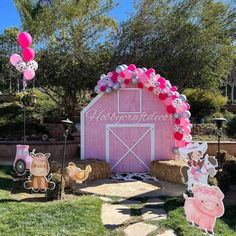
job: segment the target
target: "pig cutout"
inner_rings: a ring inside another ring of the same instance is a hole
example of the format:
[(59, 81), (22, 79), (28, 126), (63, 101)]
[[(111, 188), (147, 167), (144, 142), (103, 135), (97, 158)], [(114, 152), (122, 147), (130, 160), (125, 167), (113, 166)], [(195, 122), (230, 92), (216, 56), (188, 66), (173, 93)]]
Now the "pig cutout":
[(24, 187), (27, 189), (31, 189), (35, 192), (41, 191), (42, 192), (46, 192), (48, 189), (53, 190), (55, 187), (55, 183), (50, 181), (47, 177), (50, 171), (50, 168), (48, 160), (50, 153), (42, 154), (44, 153), (38, 153), (36, 154), (32, 153), (31, 155), (33, 159), (30, 167), (30, 175), (29, 180), (24, 183)]
[(223, 201), (224, 195), (221, 191), (217, 186), (212, 186), (199, 184), (195, 184), (192, 190), (193, 194), (193, 197), (188, 197), (185, 193), (184, 196), (185, 200), (184, 209), (187, 221), (190, 225), (195, 226), (201, 229), (203, 233), (207, 233), (214, 236), (214, 227), (216, 218), (221, 217), (224, 213), (224, 208)]

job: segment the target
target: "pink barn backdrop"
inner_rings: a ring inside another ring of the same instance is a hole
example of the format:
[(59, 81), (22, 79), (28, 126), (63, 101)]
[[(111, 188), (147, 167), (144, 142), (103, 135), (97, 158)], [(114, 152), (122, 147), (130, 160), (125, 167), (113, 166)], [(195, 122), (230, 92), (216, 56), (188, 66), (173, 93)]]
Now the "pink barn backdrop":
[(171, 115), (167, 113), (166, 108), (162, 101), (145, 87), (141, 89), (133, 85), (128, 85), (127, 87), (113, 92), (110, 94), (103, 93), (96, 96), (81, 112), (81, 159), (98, 159), (107, 161), (111, 166), (113, 172), (148, 172), (151, 160), (161, 160), (174, 159), (173, 149), (175, 145), (175, 140), (173, 136), (173, 128), (174, 122)]

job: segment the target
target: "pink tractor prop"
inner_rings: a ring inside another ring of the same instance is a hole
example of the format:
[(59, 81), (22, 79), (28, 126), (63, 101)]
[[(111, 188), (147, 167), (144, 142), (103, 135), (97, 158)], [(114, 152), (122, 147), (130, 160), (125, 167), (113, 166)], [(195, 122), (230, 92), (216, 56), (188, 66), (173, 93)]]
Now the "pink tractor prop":
[(186, 218), (189, 224), (200, 228), (204, 232), (202, 233), (207, 233), (211, 235), (214, 235), (213, 229), (215, 224), (216, 218), (221, 217), (224, 213), (224, 208), (223, 201), (224, 195), (221, 191), (217, 186), (211, 186), (207, 185), (195, 184), (192, 190), (194, 197), (189, 197), (184, 193), (184, 198), (186, 199), (184, 207)]
[(29, 145), (16, 145), (16, 154), (15, 159), (13, 165), (14, 170), (15, 170), (18, 175), (23, 175), (25, 174), (27, 170), (29, 170), (31, 165), (32, 159), (32, 158), (29, 152)]

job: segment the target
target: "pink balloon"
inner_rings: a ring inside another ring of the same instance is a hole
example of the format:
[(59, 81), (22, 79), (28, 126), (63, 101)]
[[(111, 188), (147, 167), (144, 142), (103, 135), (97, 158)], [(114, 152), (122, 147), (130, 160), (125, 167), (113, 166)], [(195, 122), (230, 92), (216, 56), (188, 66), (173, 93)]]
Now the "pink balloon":
[(34, 71), (30, 69), (26, 69), (24, 72), (24, 79), (28, 81), (33, 79), (35, 76), (35, 72)]
[(21, 61), (22, 61), (22, 57), (20, 55), (16, 54), (12, 54), (10, 57), (10, 63), (14, 66), (16, 66), (17, 63)]
[(186, 135), (191, 133), (191, 130), (189, 126), (185, 126), (182, 128), (184, 132), (185, 135), (186, 133)]
[(184, 103), (187, 108), (186, 110), (190, 110), (190, 104), (186, 102)]
[(134, 64), (130, 64), (127, 69), (131, 71), (135, 71), (136, 70), (136, 66)]
[(164, 88), (166, 87), (164, 83), (161, 83), (159, 87), (162, 89), (166, 89)]
[(29, 47), (32, 42), (32, 38), (30, 34), (26, 32), (21, 32), (18, 37), (18, 42), (21, 47), (24, 48)]
[(143, 72), (144, 71), (140, 68), (138, 68), (137, 67), (136, 72), (139, 78), (142, 76)]
[(161, 77), (160, 78), (159, 77), (157, 81), (161, 84), (165, 84), (166, 82), (165, 78)]
[(185, 141), (181, 140), (180, 141), (176, 141), (176, 146), (180, 148), (185, 147), (186, 146)]
[(143, 84), (145, 84), (148, 80), (149, 79), (147, 75), (145, 74), (143, 74), (140, 78), (140, 82)]
[(147, 70), (146, 74), (149, 78), (151, 74), (152, 73), (156, 73), (155, 69), (151, 68)]
[(131, 72), (133, 71), (127, 70), (124, 71), (125, 77), (125, 79), (130, 79), (135, 75)]
[(35, 53), (33, 49), (31, 48), (25, 47), (27, 48), (23, 48), (22, 54), (23, 58), (26, 62), (28, 62), (34, 59), (35, 55)]
[(172, 99), (170, 98), (166, 98), (168, 99), (164, 100), (165, 105), (167, 105), (167, 106), (172, 104)]
[(186, 126), (190, 124), (190, 122), (188, 118), (182, 117), (180, 119), (180, 125), (182, 126)]
[(171, 91), (176, 92), (177, 91), (177, 87), (176, 86), (172, 86), (170, 89)]

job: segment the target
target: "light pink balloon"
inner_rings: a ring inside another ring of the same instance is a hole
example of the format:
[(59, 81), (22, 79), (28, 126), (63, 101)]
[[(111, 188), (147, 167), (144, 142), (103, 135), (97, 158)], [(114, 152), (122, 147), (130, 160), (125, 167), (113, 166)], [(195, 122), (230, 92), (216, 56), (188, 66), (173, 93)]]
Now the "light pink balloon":
[(167, 105), (167, 106), (172, 104), (173, 100), (170, 98), (166, 98), (168, 99), (164, 100), (165, 105)]
[(191, 133), (191, 130), (189, 126), (185, 126), (182, 128), (184, 132), (185, 135), (186, 133), (186, 135)]
[(144, 71), (140, 68), (138, 68), (137, 67), (136, 72), (139, 78), (142, 76), (143, 72)]
[(124, 71), (125, 75), (125, 79), (130, 79), (135, 75), (131, 72), (133, 71), (127, 70)]
[(26, 32), (21, 32), (18, 37), (18, 42), (21, 47), (24, 48), (29, 47), (32, 42), (32, 38), (30, 34)]
[(34, 71), (30, 69), (26, 69), (24, 72), (24, 79), (28, 81), (33, 79), (35, 76), (35, 72)]
[(143, 84), (145, 84), (148, 80), (149, 79), (147, 75), (145, 74), (143, 74), (140, 78), (140, 82)]
[(182, 117), (180, 119), (180, 125), (182, 126), (186, 126), (190, 124), (190, 122), (188, 118)]
[(16, 66), (17, 63), (24, 60), (22, 58), (20, 55), (16, 54), (12, 54), (10, 57), (10, 63), (14, 66)]
[(180, 141), (176, 141), (176, 146), (180, 148), (185, 147), (186, 146), (185, 141), (181, 140)]
[(35, 53), (33, 49), (31, 48), (25, 47), (27, 48), (23, 48), (22, 54), (23, 58), (26, 62), (28, 62), (34, 59), (35, 55)]

